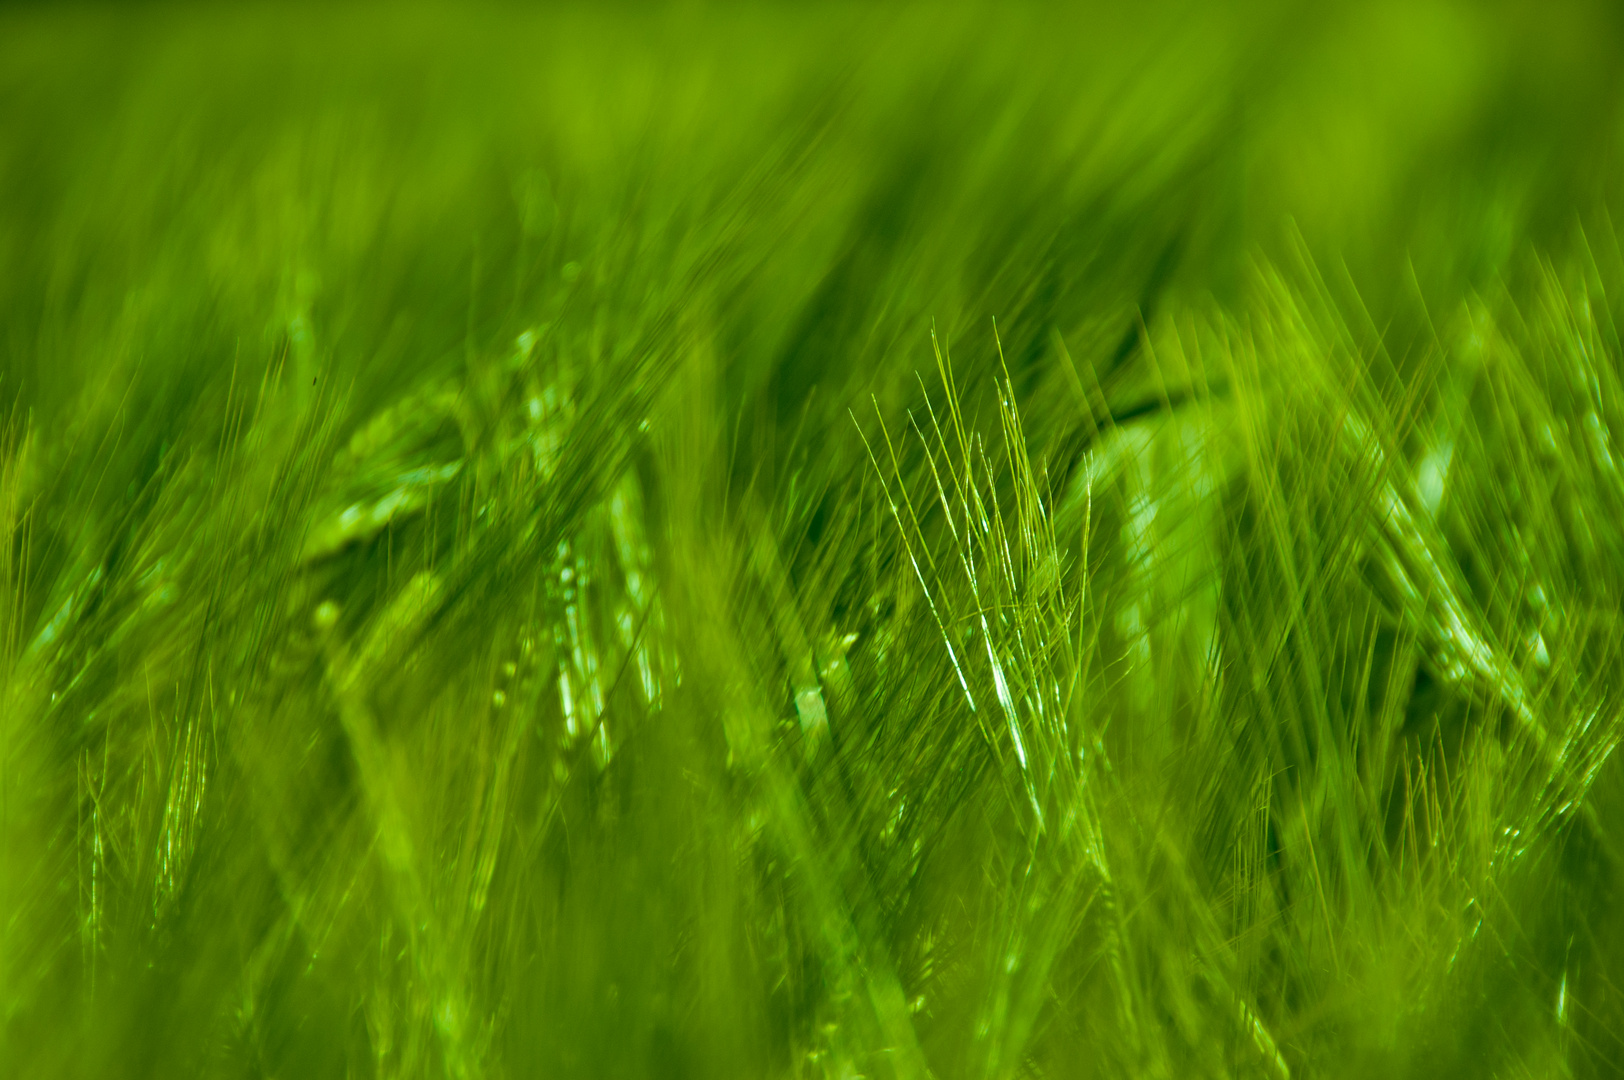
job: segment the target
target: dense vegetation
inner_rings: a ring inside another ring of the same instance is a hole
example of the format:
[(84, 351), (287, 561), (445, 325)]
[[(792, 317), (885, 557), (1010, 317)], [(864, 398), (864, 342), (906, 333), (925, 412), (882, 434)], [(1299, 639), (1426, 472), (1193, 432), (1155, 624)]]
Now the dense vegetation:
[(1614, 217), (1624, 203), (1624, 15), (1604, 4), (1401, 4), (1010, 5), (477, 8), (14, 7), (0, 12), (0, 1076), (1598, 1077), (1624, 1066), (1624, 446), (1624, 261)]

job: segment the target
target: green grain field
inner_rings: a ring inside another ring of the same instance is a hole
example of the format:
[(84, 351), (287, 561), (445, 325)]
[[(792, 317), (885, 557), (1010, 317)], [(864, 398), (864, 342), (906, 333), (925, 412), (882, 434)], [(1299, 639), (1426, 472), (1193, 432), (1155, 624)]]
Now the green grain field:
[(0, 1078), (1166, 1078), (1594, 1078), (1624, 1076), (1624, 315), (1624, 9), (1601, 2), (1209, 2), (1182, 4), (7, 5), (0, 8)]

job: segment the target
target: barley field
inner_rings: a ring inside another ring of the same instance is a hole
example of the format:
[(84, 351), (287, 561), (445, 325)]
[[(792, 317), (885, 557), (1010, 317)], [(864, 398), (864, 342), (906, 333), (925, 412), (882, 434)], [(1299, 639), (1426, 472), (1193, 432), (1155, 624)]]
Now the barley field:
[(988, 4), (14, 4), (0, 8), (0, 1078), (350, 1078), (1595, 1078), (1624, 1075), (1624, 442), (1624, 217), (1624, 11), (1603, 2)]

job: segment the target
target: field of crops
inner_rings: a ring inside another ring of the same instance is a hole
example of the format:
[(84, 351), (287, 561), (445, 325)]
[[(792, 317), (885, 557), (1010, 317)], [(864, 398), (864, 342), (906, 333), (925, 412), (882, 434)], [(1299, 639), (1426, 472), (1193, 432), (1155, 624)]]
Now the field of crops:
[(1624, 572), (1624, 9), (1600, 2), (985, 4), (23, 5), (0, 6), (0, 1077), (1167, 1078), (1590, 1078), (1624, 1074)]

